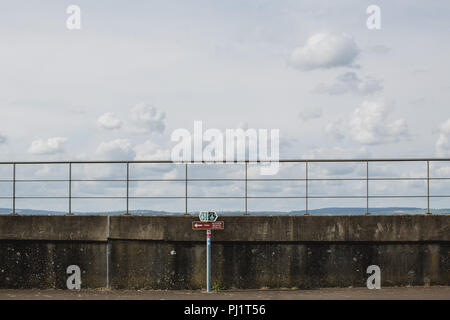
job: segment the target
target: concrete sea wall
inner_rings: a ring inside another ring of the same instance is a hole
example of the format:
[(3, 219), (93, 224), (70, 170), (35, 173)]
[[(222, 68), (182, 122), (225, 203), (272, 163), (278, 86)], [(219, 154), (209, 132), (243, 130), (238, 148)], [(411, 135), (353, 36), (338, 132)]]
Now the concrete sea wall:
[[(275, 216), (251, 215), (247, 216), (221, 216), (226, 225), (224, 231), (213, 231), (212, 264), (212, 283), (222, 288), (304, 288), (366, 286), (367, 272), (368, 265), (378, 265), (381, 270), (381, 286), (431, 285), (450, 285), (450, 215), (368, 215)], [(192, 231), (192, 223), (198, 217), (186, 216), (78, 216), (2, 215), (0, 219), (0, 288), (66, 288), (68, 265), (78, 265), (81, 270), (82, 288), (151, 289), (199, 289), (205, 287), (205, 231)]]

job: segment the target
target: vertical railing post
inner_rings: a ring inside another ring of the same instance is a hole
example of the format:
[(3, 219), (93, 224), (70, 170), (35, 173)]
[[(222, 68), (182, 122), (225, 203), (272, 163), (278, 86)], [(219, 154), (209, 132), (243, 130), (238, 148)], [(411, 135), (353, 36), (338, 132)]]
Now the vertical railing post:
[(186, 161), (185, 166), (185, 215), (188, 215), (188, 164)]
[(308, 162), (305, 162), (305, 215), (309, 215), (308, 210)]
[(427, 160), (427, 214), (431, 214), (430, 207), (430, 177), (429, 164), (429, 160)]
[(366, 161), (366, 213), (364, 214), (369, 215), (369, 161)]
[(71, 215), (72, 213), (72, 203), (71, 205), (72, 199), (72, 163), (69, 162), (69, 207), (68, 214)]
[(16, 163), (14, 163), (13, 166), (13, 193), (12, 214), (15, 215), (16, 213)]
[(126, 165), (126, 215), (129, 215), (129, 162), (127, 162)]
[(247, 185), (248, 179), (248, 163), (249, 162), (245, 161), (245, 215), (248, 215), (248, 189)]

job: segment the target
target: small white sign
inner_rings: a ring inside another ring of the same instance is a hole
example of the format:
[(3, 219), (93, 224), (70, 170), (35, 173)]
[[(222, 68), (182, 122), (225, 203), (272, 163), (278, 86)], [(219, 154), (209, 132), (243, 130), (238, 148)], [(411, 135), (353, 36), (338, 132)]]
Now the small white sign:
[(199, 215), (199, 217), (200, 221), (205, 222), (214, 222), (217, 220), (218, 216), (216, 212), (212, 211), (201, 211)]

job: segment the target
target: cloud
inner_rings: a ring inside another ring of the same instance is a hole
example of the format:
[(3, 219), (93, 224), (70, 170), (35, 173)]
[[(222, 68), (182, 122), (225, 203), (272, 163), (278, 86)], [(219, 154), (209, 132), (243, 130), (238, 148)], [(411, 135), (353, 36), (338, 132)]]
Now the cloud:
[(320, 84), (316, 87), (315, 92), (320, 93), (326, 93), (330, 95), (338, 95), (348, 93), (360, 95), (368, 95), (373, 94), (382, 90), (383, 89), (381, 81), (368, 77), (364, 79), (360, 79), (355, 72), (346, 72), (336, 77), (335, 81), (330, 84)]
[(365, 147), (353, 148), (343, 148), (336, 146), (329, 148), (318, 148), (310, 150), (304, 154), (305, 155), (300, 158), (305, 159), (349, 159), (356, 158), (354, 159), (363, 158), (370, 158), (371, 156), (370, 152)]
[(148, 140), (141, 144), (135, 146), (134, 150), (136, 155), (135, 156), (135, 160), (165, 160), (170, 159), (170, 150), (161, 148), (160, 146), (156, 144), (149, 140)]
[(307, 41), (305, 45), (294, 49), (289, 59), (290, 65), (298, 69), (307, 71), (315, 69), (328, 69), (341, 66), (348, 67), (354, 66), (353, 64), (360, 51), (353, 38), (349, 35), (343, 33), (341, 34), (323, 32), (312, 35)]
[[(371, 157), (371, 153), (364, 146), (357, 148), (343, 148), (335, 146), (330, 148), (318, 148), (307, 151), (302, 157), (302, 159), (363, 159)], [(361, 164), (353, 162), (348, 162), (335, 163), (332, 162), (328, 163), (316, 163), (309, 166), (310, 177), (320, 177), (343, 176), (347, 175), (355, 177), (360, 176), (361, 172)]]
[(114, 129), (118, 129), (122, 127), (123, 123), (114, 113), (108, 112), (100, 116), (97, 121), (99, 126), (104, 129), (112, 130)]
[(389, 109), (383, 102), (364, 101), (359, 108), (356, 109), (350, 117), (350, 138), (358, 143), (372, 145), (396, 142), (408, 136), (408, 130), (406, 121), (403, 119), (398, 119), (388, 123), (389, 113)]
[(311, 120), (320, 118), (322, 116), (323, 112), (324, 111), (320, 108), (305, 107), (299, 112), (298, 117), (300, 119), (304, 122)]
[(238, 123), (237, 128), (239, 128), (244, 130), (248, 130), (249, 128), (249, 126), (247, 122), (246, 121), (242, 121)]
[(450, 177), (450, 166), (449, 166), (445, 163), (436, 163), (430, 167), (432, 173), (429, 175), (436, 177)]
[(384, 45), (372, 45), (374, 46), (369, 46), (366, 50), (371, 53), (381, 55), (385, 55), (389, 53), (390, 52), (390, 48)]
[(142, 133), (151, 133), (155, 132), (161, 134), (165, 131), (165, 112), (160, 112), (154, 107), (150, 105), (143, 103), (138, 103), (131, 111), (131, 117), (136, 127), (136, 131)]
[(64, 143), (68, 140), (66, 138), (62, 137), (54, 137), (46, 140), (42, 139), (37, 140), (33, 141), (28, 151), (31, 154), (55, 154), (64, 152), (63, 147)]
[(436, 142), (436, 152), (438, 156), (440, 156), (445, 157), (450, 156), (450, 118), (440, 126), (439, 132), (439, 136)]
[(4, 135), (0, 133), (0, 144), (2, 144), (6, 143), (7, 139), (8, 138)]
[(131, 160), (135, 158), (135, 153), (129, 140), (125, 139), (117, 139), (107, 142), (103, 142), (99, 145), (97, 149), (97, 153), (101, 156), (106, 160)]
[(346, 130), (345, 125), (343, 120), (339, 118), (330, 122), (326, 125), (324, 129), (325, 133), (326, 133), (333, 136), (336, 140), (340, 140), (344, 139), (346, 134)]
[(365, 101), (349, 115), (345, 118), (339, 118), (330, 122), (325, 126), (324, 131), (328, 134), (339, 140), (347, 138), (363, 145), (376, 145), (397, 142), (408, 137), (408, 128), (405, 119), (400, 119), (389, 121), (389, 108), (384, 102)]

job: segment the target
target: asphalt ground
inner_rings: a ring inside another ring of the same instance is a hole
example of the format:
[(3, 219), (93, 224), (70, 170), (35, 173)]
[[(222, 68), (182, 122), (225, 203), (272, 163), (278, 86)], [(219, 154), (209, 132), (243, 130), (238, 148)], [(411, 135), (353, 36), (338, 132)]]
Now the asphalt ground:
[(208, 293), (204, 291), (172, 290), (108, 290), (104, 289), (80, 290), (65, 290), (47, 289), (43, 290), (37, 289), (0, 289), (0, 300), (361, 300), (450, 300), (450, 286), (431, 286), (429, 287), (389, 287), (370, 290), (366, 288), (328, 288), (312, 290), (229, 290), (215, 291)]

